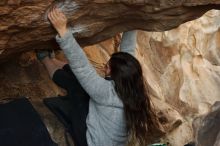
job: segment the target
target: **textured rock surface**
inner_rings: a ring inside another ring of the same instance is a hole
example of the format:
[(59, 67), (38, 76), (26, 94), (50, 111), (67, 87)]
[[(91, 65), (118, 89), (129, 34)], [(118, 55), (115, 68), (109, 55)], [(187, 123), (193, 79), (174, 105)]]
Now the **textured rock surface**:
[(140, 0), (67, 0), (11, 0), (1, 0), (0, 5), (0, 62), (9, 59), (16, 53), (37, 48), (44, 48), (55, 44), (54, 43), (53, 39), (55, 32), (51, 27), (46, 17), (49, 8), (55, 5), (61, 8), (69, 18), (71, 27), (73, 31), (82, 45), (94, 44), (95, 43), (110, 37), (119, 32), (132, 29), (140, 29), (152, 31), (164, 31), (176, 27), (184, 22), (197, 18), (207, 11), (213, 8), (219, 8), (220, 0), (204, 1), (206, 0), (158, 0), (156, 1)]
[(186, 23), (177, 28), (170, 31), (162, 32), (139, 32), (138, 38), (139, 52), (139, 57), (143, 65), (146, 75), (146, 79), (151, 89), (151, 93), (163, 103), (154, 102), (156, 106), (165, 105), (165, 103), (172, 107), (180, 115), (179, 119), (183, 122), (180, 126), (167, 135), (167, 140), (175, 146), (181, 146), (192, 140), (193, 134), (191, 124), (193, 119), (199, 115), (205, 114), (210, 111), (210, 108), (215, 102), (220, 100), (220, 94), (219, 90), (220, 80), (220, 54), (219, 50), (220, 42), (220, 35), (219, 31), (220, 25), (220, 12), (214, 10), (209, 12), (204, 16), (197, 20)]
[(160, 33), (155, 32), (151, 33), (144, 32), (140, 32), (138, 38), (138, 42), (142, 56), (147, 79), (155, 95), (164, 101), (176, 107), (180, 114), (198, 113), (201, 114), (206, 112), (209, 108), (219, 97), (220, 93), (218, 89), (220, 81), (219, 75), (220, 55), (219, 49), (220, 43), (220, 36), (219, 32), (220, 22), (220, 15), (219, 11), (209, 11), (206, 15), (199, 19), (182, 25), (176, 29)]

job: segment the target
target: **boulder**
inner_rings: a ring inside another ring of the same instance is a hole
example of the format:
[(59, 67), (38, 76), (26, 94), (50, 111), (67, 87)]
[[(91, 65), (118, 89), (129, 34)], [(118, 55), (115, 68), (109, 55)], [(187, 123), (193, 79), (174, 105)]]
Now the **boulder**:
[(69, 20), (69, 24), (70, 28), (82, 46), (96, 43), (111, 37), (120, 32), (135, 29), (139, 29), (151, 31), (162, 31), (174, 28), (185, 22), (198, 18), (207, 11), (211, 9), (219, 9), (220, 5), (220, 0), (213, 0), (209, 1), (201, 0), (159, 0), (155, 1), (143, 0), (46, 0), (1, 0), (0, 5), (0, 62), (10, 59), (17, 53), (34, 49), (51, 48), (56, 48), (56, 45), (53, 39), (56, 33), (48, 21), (47, 16), (49, 9), (55, 6), (60, 8), (67, 16)]
[(218, 101), (212, 106), (211, 111), (207, 114), (202, 116), (195, 119), (193, 123), (194, 124), (194, 128), (196, 139), (196, 146), (219, 146), (220, 144), (220, 124), (219, 126), (220, 120), (220, 101)]

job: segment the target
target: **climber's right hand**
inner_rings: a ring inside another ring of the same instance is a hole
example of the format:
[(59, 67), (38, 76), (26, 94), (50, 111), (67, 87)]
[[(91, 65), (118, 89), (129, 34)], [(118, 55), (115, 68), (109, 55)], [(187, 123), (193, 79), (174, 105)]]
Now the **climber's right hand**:
[(56, 30), (60, 36), (61, 37), (63, 37), (68, 30), (67, 29), (67, 19), (64, 13), (57, 8), (55, 7), (53, 8), (52, 8), (48, 14), (48, 17), (53, 26)]

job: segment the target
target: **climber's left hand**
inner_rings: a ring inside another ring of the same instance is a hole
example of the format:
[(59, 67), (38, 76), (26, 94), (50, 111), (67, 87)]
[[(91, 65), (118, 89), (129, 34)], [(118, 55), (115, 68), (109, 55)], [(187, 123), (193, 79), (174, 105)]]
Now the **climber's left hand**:
[(48, 17), (53, 26), (57, 31), (59, 33), (60, 37), (63, 37), (68, 30), (67, 29), (67, 19), (64, 13), (57, 8), (55, 7), (53, 8), (52, 8), (48, 14)]

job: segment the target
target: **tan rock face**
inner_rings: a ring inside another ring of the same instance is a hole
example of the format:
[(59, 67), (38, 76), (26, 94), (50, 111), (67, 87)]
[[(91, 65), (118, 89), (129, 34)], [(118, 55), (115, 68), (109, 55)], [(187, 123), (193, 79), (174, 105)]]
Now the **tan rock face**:
[[(157, 100), (163, 101), (161, 102), (154, 102), (160, 111), (164, 113), (162, 108), (165, 104), (170, 105), (165, 109), (171, 109), (177, 112), (180, 115), (170, 114), (173, 119), (180, 119), (182, 122), (179, 127), (175, 129), (166, 136), (169, 142), (176, 146), (181, 146), (192, 140), (193, 134), (191, 124), (193, 119), (199, 115), (205, 114), (210, 111), (210, 108), (215, 102), (220, 100), (219, 83), (220, 85), (219, 50), (220, 34), (219, 36), (220, 18), (220, 12), (212, 10), (198, 20), (192, 21), (182, 25), (176, 29), (170, 31), (160, 32), (139, 32), (138, 39), (139, 50), (138, 51), (138, 57), (142, 63), (145, 73), (147, 82), (151, 88), (151, 92)], [(214, 145), (214, 140), (204, 138), (209, 135), (199, 135), (198, 141), (204, 141), (197, 143), (203, 146), (210, 145)], [(204, 127), (200, 127), (200, 131), (204, 133), (202, 129)], [(215, 139), (218, 136), (213, 134)], [(164, 112), (168, 114), (168, 110)], [(207, 121), (203, 121), (204, 124)]]
[[(202, 113), (206, 111), (203, 108), (214, 103), (219, 97), (220, 93), (218, 89), (220, 81), (219, 78), (219, 43), (220, 39), (218, 30), (220, 25), (219, 11), (209, 11), (206, 15), (199, 19), (182, 25), (176, 29), (160, 33), (152, 33), (140, 32), (138, 40), (143, 56), (145, 70), (150, 72), (146, 75), (149, 81), (154, 79), (155, 83), (149, 83), (154, 90), (157, 96), (161, 97), (161, 99), (176, 107), (181, 114), (188, 114), (187, 107), (196, 113)], [(182, 110), (179, 106), (180, 104), (183, 109)], [(159, 86), (154, 87), (155, 84)]]
[(47, 13), (50, 8), (55, 5), (63, 10), (70, 20), (69, 25), (75, 35), (78, 39), (81, 45), (87, 45), (96, 43), (109, 38), (119, 32), (134, 29), (141, 29), (151, 31), (164, 31), (176, 27), (184, 22), (197, 18), (207, 11), (213, 8), (219, 8), (220, 0), (205, 1), (205, 0), (160, 0), (156, 1), (142, 0), (62, 0), (58, 1), (52, 0), (34, 0), (30, 1), (24, 0), (1, 0), (0, 5), (0, 62), (8, 59), (16, 53), (33, 49), (56, 46), (53, 39), (55, 32), (51, 27), (47, 19)]

